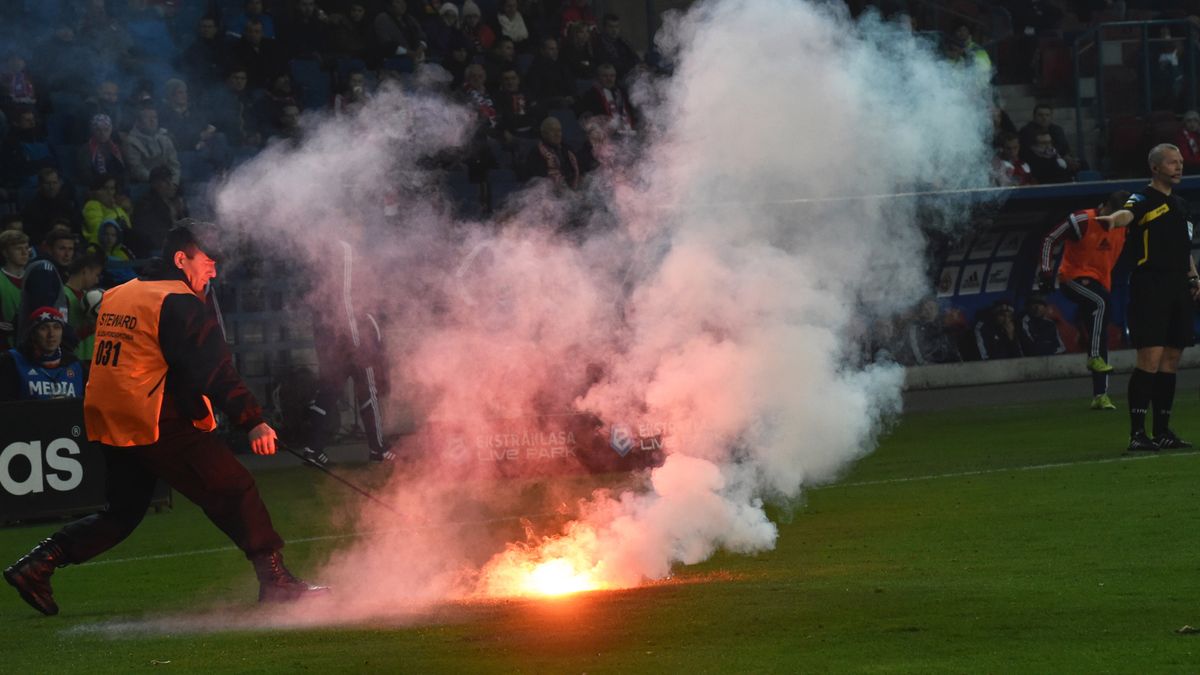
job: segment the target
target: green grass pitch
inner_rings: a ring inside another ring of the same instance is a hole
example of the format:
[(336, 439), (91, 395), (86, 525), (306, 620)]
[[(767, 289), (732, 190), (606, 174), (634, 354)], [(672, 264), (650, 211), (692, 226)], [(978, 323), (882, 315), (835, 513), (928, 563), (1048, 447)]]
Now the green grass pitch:
[[(172, 513), (150, 516), (130, 539), (92, 564), (60, 570), (53, 579), (62, 614), (45, 619), (26, 606), (7, 585), (0, 585), (0, 672), (548, 672), (552, 673), (965, 672), (1196, 672), (1200, 667), (1200, 635), (1177, 635), (1174, 630), (1200, 621), (1200, 452), (1123, 459), (1127, 422), (1124, 412), (1091, 412), (1083, 397), (1074, 401), (907, 415), (871, 454), (834, 485), (808, 492), (803, 504), (773, 511), (781, 530), (777, 550), (750, 557), (720, 554), (704, 564), (678, 569), (673, 580), (637, 589), (580, 595), (566, 600), (514, 601), (441, 607), (417, 624), (239, 632), (111, 635), (88, 627), (183, 612), (220, 601), (251, 606), (256, 588), (248, 565), (191, 504), (179, 499)], [(262, 472), (259, 482), (281, 532), (289, 539), (288, 563), (304, 574), (339, 541), (296, 541), (328, 534), (319, 515), (329, 500), (356, 498), (310, 470)], [(54, 528), (52, 524), (0, 530), (0, 561), (7, 564)], [(1174, 425), (1184, 438), (1200, 439), (1200, 403), (1181, 390)]]

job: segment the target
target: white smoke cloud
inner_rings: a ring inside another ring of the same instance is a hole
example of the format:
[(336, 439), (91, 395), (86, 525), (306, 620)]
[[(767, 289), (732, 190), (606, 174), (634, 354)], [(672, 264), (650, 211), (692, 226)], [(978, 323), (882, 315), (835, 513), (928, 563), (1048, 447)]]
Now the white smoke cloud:
[[(431, 96), (382, 94), (356, 122), (309, 120), (315, 129), (302, 148), (277, 148), (239, 169), (219, 194), (220, 217), (263, 243), (295, 238), (319, 262), (367, 204), (388, 194), (402, 212), (399, 228), (369, 231), (357, 249), (381, 271), (358, 289), (393, 322), (392, 378), (424, 421), (468, 429), (483, 420), (571, 410), (593, 414), (605, 423), (666, 427), (667, 459), (630, 489), (596, 493), (561, 532), (510, 545), (457, 528), (427, 527), (365, 538), (336, 554), (320, 576), (343, 591), (313, 619), (332, 622), (401, 614), (447, 598), (502, 594), (514, 587), (520, 564), (564, 557), (605, 586), (628, 586), (669, 575), (674, 565), (700, 562), (719, 549), (748, 553), (772, 548), (778, 532), (763, 510), (764, 501), (796, 499), (806, 487), (831, 481), (854, 460), (871, 450), (884, 419), (898, 411), (902, 372), (895, 366), (856, 367), (848, 358), (850, 325), (864, 312), (899, 311), (925, 294), (922, 218), (961, 220), (958, 200), (895, 200), (882, 196), (928, 186), (948, 191), (987, 183), (988, 102), (962, 73), (905, 30), (869, 16), (854, 23), (838, 8), (788, 0), (717, 0), (672, 17), (659, 42), (678, 66), (673, 79), (643, 80), (634, 88), (646, 119), (638, 163), (622, 161), (594, 180), (584, 198), (600, 213), (567, 236), (558, 229), (581, 212), (538, 186), (511, 201), (498, 225), (454, 222), (418, 161), (467, 138), (471, 114)], [(432, 524), (488, 517), (512, 493), (477, 464), (429, 458), (419, 469), (398, 474), (383, 493), (416, 520)], [(394, 517), (369, 509), (352, 517), (359, 528), (387, 529)], [(337, 304), (318, 287), (308, 302), (318, 311)]]

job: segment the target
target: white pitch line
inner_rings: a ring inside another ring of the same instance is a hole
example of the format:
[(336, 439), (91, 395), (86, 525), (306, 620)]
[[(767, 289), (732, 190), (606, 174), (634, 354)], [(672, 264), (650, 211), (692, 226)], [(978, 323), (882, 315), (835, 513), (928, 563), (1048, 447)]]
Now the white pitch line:
[[(1009, 472), (1030, 471), (1125, 462), (1172, 457), (1200, 457), (1200, 450), (1196, 451), (1128, 456), (1070, 462), (1062, 462), (925, 475), (837, 484), (812, 488), (816, 490), (883, 485), (977, 476)], [(148, 561), (238, 551), (233, 545), (206, 549), (91, 561), (84, 564), (89, 566)], [(355, 538), (371, 534), (400, 531), (412, 531), (422, 528), (399, 528), (395, 529), (366, 531), (288, 539), (288, 543), (295, 544)], [(531, 516), (515, 516), (482, 520), (445, 523), (443, 527), (514, 520), (522, 518), (536, 518), (562, 515), (555, 513), (544, 513)]]
[(1018, 471), (1033, 471), (1080, 466), (1105, 464), (1174, 457), (1191, 457), (1200, 456), (1200, 449), (1186, 452), (1153, 453), (1142, 455), (1130, 455), (1100, 459), (1086, 460), (1071, 462), (1061, 462), (968, 471), (905, 477), (829, 485), (813, 489), (829, 489), (847, 487), (856, 487), (916, 482), (947, 478), (967, 477)]

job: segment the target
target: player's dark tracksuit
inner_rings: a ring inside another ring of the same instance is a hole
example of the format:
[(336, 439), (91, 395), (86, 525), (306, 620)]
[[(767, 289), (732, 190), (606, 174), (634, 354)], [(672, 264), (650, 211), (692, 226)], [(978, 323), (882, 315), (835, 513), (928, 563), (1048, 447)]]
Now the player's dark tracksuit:
[[(1190, 257), (1193, 228), (1186, 203), (1176, 194), (1167, 195), (1149, 186), (1132, 194), (1124, 208), (1133, 214), (1126, 240), (1134, 266), (1130, 279), (1129, 329), (1134, 348), (1163, 347), (1182, 349), (1192, 344), (1194, 307), (1189, 288)], [(1131, 428), (1134, 433), (1144, 430), (1145, 411), (1153, 404), (1155, 435), (1166, 434), (1175, 390), (1176, 373), (1151, 373), (1135, 368), (1129, 386)]]
[[(1040, 261), (1040, 272), (1047, 274), (1053, 271), (1053, 249), (1057, 241), (1065, 240), (1058, 276), (1062, 292), (1079, 308), (1079, 317), (1089, 339), (1089, 358), (1099, 357), (1107, 361), (1108, 357), (1107, 329), (1111, 302), (1111, 273), (1124, 246), (1127, 232), (1121, 228), (1105, 229), (1095, 218), (1096, 212), (1093, 208), (1072, 212), (1068, 218), (1049, 232), (1043, 240)], [(1093, 397), (1107, 393), (1108, 373), (1092, 372)]]
[(107, 465), (107, 509), (68, 524), (51, 538), (63, 549), (65, 563), (81, 563), (109, 549), (129, 535), (142, 520), (151, 501), (156, 480), (160, 478), (197, 505), (250, 558), (270, 554), (283, 546), (250, 473), (239, 463), (228, 446), (215, 433), (211, 405), (218, 407), (238, 426), (248, 431), (262, 422), (261, 409), (236, 371), (213, 307), (189, 290), (180, 270), (163, 266), (160, 272), (110, 289), (97, 322), (97, 343), (84, 403), (89, 438), (101, 442)]
[(368, 446), (373, 453), (385, 452), (379, 398), (387, 394), (387, 373), (383, 363), (383, 347), (380, 327), (372, 315), (359, 311), (354, 295), (356, 283), (364, 283), (364, 271), (356, 268), (354, 250), (348, 242), (338, 241), (338, 259), (328, 283), (330, 287), (322, 310), (313, 312), (314, 345), (318, 358), (319, 380), (317, 393), (306, 412), (309, 430), (305, 445), (319, 454), (329, 445), (340, 426), (338, 404), (347, 378), (353, 379), (356, 404), (366, 432)]

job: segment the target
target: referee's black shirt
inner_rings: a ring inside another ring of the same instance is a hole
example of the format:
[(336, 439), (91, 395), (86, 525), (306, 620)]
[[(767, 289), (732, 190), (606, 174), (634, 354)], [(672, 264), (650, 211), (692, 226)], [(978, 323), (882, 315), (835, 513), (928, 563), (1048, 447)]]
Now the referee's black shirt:
[(1124, 207), (1133, 214), (1125, 246), (1129, 248), (1136, 271), (1153, 271), (1162, 273), (1171, 278), (1186, 279), (1190, 269), (1192, 229), (1187, 204), (1175, 194), (1165, 195), (1150, 185), (1132, 194)]

